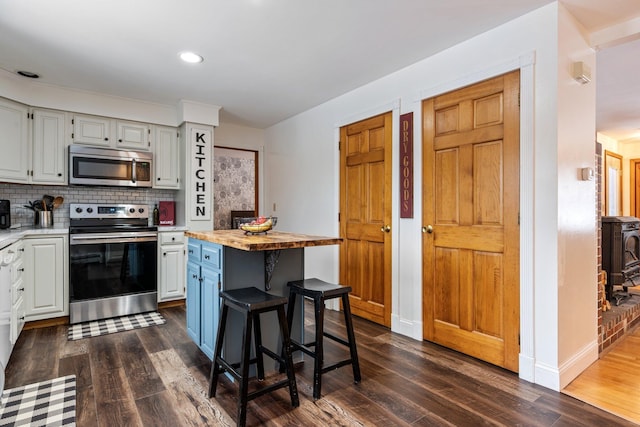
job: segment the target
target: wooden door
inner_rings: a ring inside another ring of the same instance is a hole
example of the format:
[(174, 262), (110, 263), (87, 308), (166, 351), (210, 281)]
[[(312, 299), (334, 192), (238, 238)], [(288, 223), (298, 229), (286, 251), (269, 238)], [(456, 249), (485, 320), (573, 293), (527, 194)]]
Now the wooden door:
[(342, 127), (340, 131), (340, 235), (344, 239), (340, 249), (340, 282), (351, 287), (350, 301), (352, 313), (380, 324), (390, 327), (391, 321), (391, 158), (392, 113), (388, 113)]
[(622, 195), (623, 157), (616, 153), (606, 150), (605, 149), (604, 173), (604, 191), (605, 201), (604, 205), (605, 209), (604, 214), (606, 216), (623, 216), (622, 201)]
[(424, 338), (513, 371), (518, 371), (519, 335), (519, 126), (519, 73), (518, 71), (423, 101), (423, 318)]
[(630, 188), (630, 216), (636, 216), (640, 215), (640, 159), (632, 159), (630, 171), (631, 171)]

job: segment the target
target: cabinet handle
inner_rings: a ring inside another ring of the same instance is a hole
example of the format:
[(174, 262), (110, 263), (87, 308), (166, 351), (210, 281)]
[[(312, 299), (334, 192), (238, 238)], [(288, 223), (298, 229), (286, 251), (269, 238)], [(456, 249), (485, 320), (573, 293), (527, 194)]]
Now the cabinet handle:
[(105, 137), (104, 140), (107, 141), (109, 140), (108, 137)]
[(25, 316), (23, 316), (18, 319), (20, 320), (25, 320)]
[(19, 270), (17, 271), (24, 272), (24, 268), (19, 268), (21, 269), (17, 269)]
[(199, 277), (197, 275), (193, 274), (192, 277), (193, 279), (197, 279)]
[(26, 250), (23, 248), (21, 248), (17, 251), (23, 252)]
[(189, 249), (188, 253), (189, 251), (189, 254), (191, 254), (193, 253), (193, 250)]
[(210, 259), (210, 256), (209, 255), (205, 255), (204, 258), (208, 260)]
[(165, 252), (164, 251), (163, 256), (165, 256), (166, 258), (167, 253)]
[(120, 139), (117, 141), (121, 143), (122, 141), (122, 139)]
[(18, 291), (23, 291), (26, 289), (23, 287), (19, 288), (18, 287)]
[(160, 181), (162, 179), (159, 177), (158, 176), (157, 181)]
[(57, 176), (60, 177), (63, 175), (60, 173), (58, 173)]
[(175, 241), (175, 237), (172, 237), (172, 241)]

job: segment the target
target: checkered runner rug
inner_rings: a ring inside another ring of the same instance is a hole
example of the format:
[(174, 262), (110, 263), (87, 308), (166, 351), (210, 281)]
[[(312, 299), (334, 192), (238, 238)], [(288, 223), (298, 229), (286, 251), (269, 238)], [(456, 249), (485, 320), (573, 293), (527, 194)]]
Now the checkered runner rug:
[(68, 333), (68, 340), (75, 340), (129, 330), (151, 326), (164, 324), (165, 320), (158, 312), (149, 312), (140, 314), (126, 316), (89, 322), (70, 326)]
[(76, 379), (75, 375), (71, 375), (3, 391), (0, 403), (0, 426), (4, 427), (9, 426), (76, 426)]

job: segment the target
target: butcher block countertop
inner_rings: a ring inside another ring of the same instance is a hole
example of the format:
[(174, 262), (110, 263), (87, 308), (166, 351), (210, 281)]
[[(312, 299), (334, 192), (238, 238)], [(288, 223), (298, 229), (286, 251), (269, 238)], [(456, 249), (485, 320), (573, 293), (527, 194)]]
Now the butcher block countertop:
[(246, 235), (243, 230), (235, 229), (230, 230), (198, 231), (186, 231), (185, 236), (193, 238), (247, 251), (261, 251), (287, 249), (339, 244), (342, 242), (342, 238), (318, 236), (276, 231), (270, 230), (266, 234)]

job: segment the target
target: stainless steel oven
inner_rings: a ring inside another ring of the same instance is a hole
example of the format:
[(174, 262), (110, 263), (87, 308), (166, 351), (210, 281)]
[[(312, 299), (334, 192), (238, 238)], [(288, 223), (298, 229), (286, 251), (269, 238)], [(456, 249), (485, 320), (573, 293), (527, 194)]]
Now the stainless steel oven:
[(70, 277), (69, 281), (70, 293), (70, 324), (157, 310), (157, 227), (148, 226), (149, 210), (147, 205), (70, 204), (70, 210), (69, 249)]

